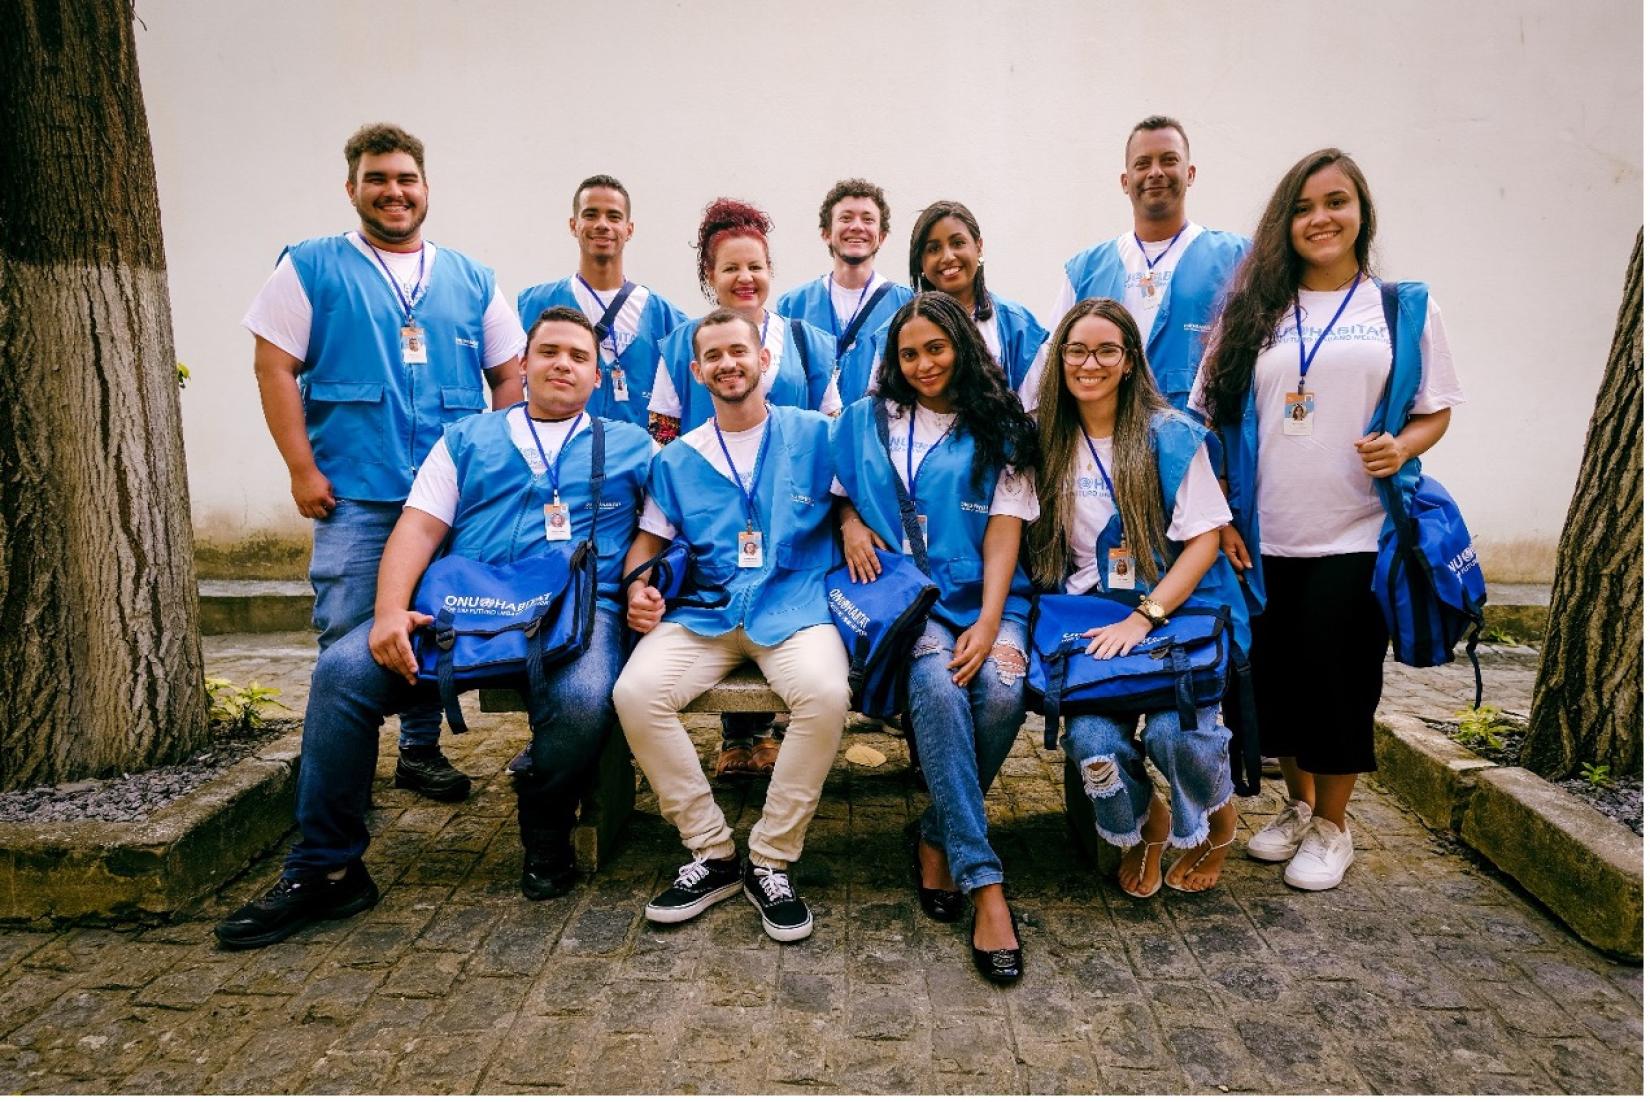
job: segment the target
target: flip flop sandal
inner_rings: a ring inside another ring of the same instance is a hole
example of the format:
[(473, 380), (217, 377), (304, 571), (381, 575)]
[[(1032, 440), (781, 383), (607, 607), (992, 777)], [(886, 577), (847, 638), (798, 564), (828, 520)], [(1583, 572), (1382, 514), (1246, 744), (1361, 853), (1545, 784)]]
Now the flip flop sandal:
[[(1167, 839), (1151, 842), (1145, 842), (1140, 861), (1140, 876), (1144, 879), (1148, 861), (1153, 847), (1167, 847)], [(1146, 892), (1136, 892), (1128, 890), (1119, 880), (1118, 886), (1125, 894), (1138, 899), (1148, 899), (1154, 896), (1162, 887), (1164, 880), (1160, 870), (1157, 886)], [(1159, 869), (1161, 865), (1162, 854), (1160, 850), (1158, 859)]]
[[(1218, 850), (1224, 849), (1232, 845), (1236, 837), (1236, 832), (1234, 829), (1233, 836), (1224, 842), (1212, 845), (1185, 869), (1183, 875), (1191, 875), (1210, 856)], [(1211, 890), (1218, 885), (1218, 880), (1204, 888), (1189, 888), (1168, 881), (1167, 877), (1179, 865), (1181, 858), (1165, 873), (1163, 880), (1170, 888), (1184, 894), (1199, 894)]]

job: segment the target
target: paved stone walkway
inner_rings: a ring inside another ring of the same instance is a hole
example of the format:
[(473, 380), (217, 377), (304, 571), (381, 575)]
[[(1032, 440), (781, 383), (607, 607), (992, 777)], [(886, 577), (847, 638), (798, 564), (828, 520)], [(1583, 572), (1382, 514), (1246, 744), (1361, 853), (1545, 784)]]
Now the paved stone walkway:
[[(618, 860), (566, 898), (534, 905), (518, 895), (519, 850), (503, 765), (525, 739), (519, 717), (484, 717), (448, 750), (479, 784), (460, 808), (432, 804), (380, 784), (368, 865), (386, 894), (376, 909), (265, 950), (231, 955), (212, 947), (211, 921), (269, 884), (279, 865), (273, 854), (197, 914), (153, 930), (0, 931), (0, 1090), (38, 1092), (515, 1092), (656, 1093), (1617, 1092), (1638, 1094), (1642, 1080), (1642, 971), (1605, 960), (1370, 785), (1352, 803), (1359, 857), (1339, 891), (1307, 895), (1284, 887), (1277, 868), (1234, 857), (1217, 892), (1136, 902), (1076, 863), (1063, 819), (1059, 756), (1043, 752), (1030, 725), (988, 802), (1027, 948), (1028, 980), (1005, 992), (980, 982), (968, 963), (965, 928), (934, 925), (914, 907), (898, 832), (923, 802), (907, 782), (903, 745), (876, 734), (849, 734), (889, 755), (875, 770), (838, 763), (797, 876), (818, 917), (813, 938), (787, 947), (766, 940), (750, 907), (736, 898), (682, 928), (652, 929), (640, 919), (641, 904), (671, 878), (681, 854), (647, 793)], [(208, 639), (208, 667), (217, 676), (276, 685), (300, 708), (313, 647), (300, 635)], [(1392, 673), (1387, 708), (1444, 717), (1464, 706), (1465, 667)], [(1534, 658), (1518, 651), (1488, 655), (1489, 702), (1526, 711)], [(1272, 785), (1242, 808), (1246, 835), (1282, 804)], [(754, 820), (759, 789), (722, 792), (742, 831)], [(387, 783), (394, 745), (386, 738), (379, 779)]]

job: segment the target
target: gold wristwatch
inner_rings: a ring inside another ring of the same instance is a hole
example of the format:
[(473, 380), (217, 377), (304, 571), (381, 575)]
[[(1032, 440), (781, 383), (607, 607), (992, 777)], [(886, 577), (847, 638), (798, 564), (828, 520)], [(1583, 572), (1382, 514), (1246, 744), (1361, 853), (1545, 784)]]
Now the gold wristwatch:
[(1168, 618), (1167, 613), (1162, 605), (1152, 600), (1149, 595), (1142, 595), (1136, 609), (1148, 619), (1155, 628), (1162, 628), (1167, 624)]

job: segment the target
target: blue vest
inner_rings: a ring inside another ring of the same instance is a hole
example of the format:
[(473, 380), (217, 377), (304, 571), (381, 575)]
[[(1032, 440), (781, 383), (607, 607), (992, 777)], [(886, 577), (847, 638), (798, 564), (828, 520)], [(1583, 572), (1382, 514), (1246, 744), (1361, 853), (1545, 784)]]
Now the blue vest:
[[(494, 411), (464, 419), (446, 429), (443, 435), (457, 471), (459, 501), (453, 522), (449, 553), (489, 563), (511, 562), (536, 550), (544, 544), (544, 506), (552, 500), (548, 474), (535, 475), (511, 438), (505, 411)], [(617, 593), (623, 561), (634, 537), (652, 457), (652, 439), (638, 426), (605, 418), (605, 476), (597, 526), (598, 606), (613, 612), (621, 611)], [(559, 477), (560, 499), (568, 506), (574, 540), (590, 535), (592, 435), (587, 425), (578, 431), (562, 456)]]
[[(783, 328), (785, 342), (767, 399), (770, 405), (817, 410), (823, 398), (836, 365), (830, 335), (804, 323), (801, 328), (808, 346), (806, 370), (789, 319), (773, 311), (768, 325)], [(682, 412), (679, 432), (684, 433), (713, 419), (714, 409), (710, 391), (692, 377), (690, 365), (695, 358), (693, 338), (701, 321), (686, 321), (672, 331), (660, 345), (660, 361), (681, 401)]]
[[(1038, 351), (1049, 335), (1026, 307), (990, 293), (1000, 349), (1000, 363), (1008, 379), (1010, 390), (1017, 390), (1036, 358)], [(892, 317), (882, 323), (868, 340), (869, 354), (844, 363), (839, 367), (838, 390), (844, 403), (849, 404), (866, 394), (880, 369)]]
[[(941, 595), (932, 615), (956, 631), (965, 630), (979, 618), (983, 597), (983, 543), (999, 469), (989, 470), (982, 486), (970, 477), (975, 447), (972, 436), (953, 430), (923, 457), (912, 496), (919, 514), (926, 515), (930, 573)], [(836, 475), (861, 518), (892, 549), (903, 547), (905, 537), (899, 514), (894, 463), (881, 445), (875, 423), (876, 403), (886, 400), (873, 394), (851, 403), (832, 427), (831, 439)], [(1027, 622), (1032, 585), (1017, 563), (1003, 613), (1004, 621)], [(890, 421), (890, 437), (900, 437), (909, 430), (910, 420), (901, 417)]]
[[(588, 407), (589, 413), (646, 427), (650, 400), (659, 356), (659, 343), (675, 328), (688, 320), (686, 315), (649, 287), (635, 336), (615, 365), (611, 358), (611, 342), (601, 342), (599, 353), (602, 369), (602, 384), (592, 395)], [(517, 308), (524, 330), (530, 330), (544, 309), (561, 306), (583, 311), (574, 293), (574, 278), (528, 287), (517, 296)], [(629, 399), (622, 402), (615, 397), (614, 370), (624, 372)], [(600, 293), (604, 301), (611, 302), (615, 291)]]
[[(882, 354), (882, 339), (875, 339), (902, 305), (913, 297), (913, 292), (903, 285), (888, 281), (889, 289), (873, 309), (867, 312), (854, 340), (835, 360), (840, 373), (838, 389), (845, 406), (865, 393), (866, 386), (875, 373)], [(838, 325), (827, 278), (820, 277), (790, 290), (780, 297), (775, 310), (783, 316), (800, 318), (832, 337), (834, 349)], [(858, 380), (858, 388), (850, 392), (843, 384), (851, 386)]]
[[(1186, 248), (1176, 266), (1146, 341), (1146, 359), (1159, 389), (1174, 408), (1185, 411), (1209, 329), (1216, 320), (1234, 272), (1251, 243), (1240, 235), (1205, 228)], [(1075, 255), (1064, 266), (1078, 302), (1094, 297), (1108, 297), (1122, 301), (1127, 273), (1115, 240), (1108, 240)]]
[[(1244, 574), (1252, 614), (1261, 611), (1265, 602), (1264, 580), (1261, 568), (1261, 528), (1257, 505), (1258, 458), (1260, 430), (1253, 385), (1245, 400), (1241, 423), (1217, 425), (1224, 457), (1215, 470), (1225, 479), (1234, 524), (1248, 549), (1254, 566)], [(1428, 286), (1420, 282), (1396, 283), (1402, 340), (1394, 346), (1394, 368), (1384, 421), (1378, 406), (1366, 431), (1398, 434), (1408, 422), (1421, 382), (1421, 336), (1427, 318)], [(1420, 478), (1420, 458), (1410, 458), (1393, 479), (1407, 501)], [(1389, 332), (1389, 343), (1397, 336)]]
[[(1206, 442), (1209, 431), (1190, 416), (1177, 411), (1164, 413), (1154, 418), (1151, 427), (1151, 439), (1156, 461), (1165, 517), (1172, 517), (1176, 498), (1200, 446)], [(1185, 603), (1213, 608), (1229, 607), (1237, 646), (1247, 653), (1250, 643), (1249, 608), (1235, 572), (1223, 554), (1217, 554), (1216, 560), (1198, 583)], [(1095, 552), (1103, 583), (1107, 582), (1106, 567), (1110, 550), (1123, 545), (1124, 535), (1121, 514), (1115, 512), (1097, 538)], [(1170, 554), (1168, 562), (1159, 562), (1159, 577), (1169, 569), (1184, 545), (1171, 539), (1168, 544)], [(1137, 568), (1135, 593), (1149, 593), (1152, 587)], [(1111, 586), (1105, 586), (1108, 592), (1116, 592)]]
[(741, 489), (684, 440), (676, 439), (658, 454), (649, 480), (648, 493), (682, 538), (691, 543), (704, 583), (725, 585), (731, 594), (727, 606), (717, 609), (675, 608), (664, 617), (702, 636), (721, 636), (741, 626), (758, 646), (775, 646), (803, 628), (831, 623), (823, 581), (836, 556), (831, 519), (829, 420), (815, 411), (769, 405), (765, 454), (755, 492), (757, 521), (763, 537), (763, 565), (759, 568), (738, 568), (738, 533), (745, 527), (747, 506)]
[(310, 338), (299, 379), (307, 431), (316, 462), (339, 498), (378, 502), (401, 502), (407, 497), (417, 467), (441, 435), (443, 426), (486, 408), (483, 317), (494, 292), (493, 272), (455, 251), (438, 249), (427, 273), (427, 287), (413, 314), (424, 332), (428, 363), (410, 366), (402, 363), (400, 333), (405, 315), (395, 291), (373, 259), (360, 253), (346, 235), (310, 239), (286, 249), (312, 308)]

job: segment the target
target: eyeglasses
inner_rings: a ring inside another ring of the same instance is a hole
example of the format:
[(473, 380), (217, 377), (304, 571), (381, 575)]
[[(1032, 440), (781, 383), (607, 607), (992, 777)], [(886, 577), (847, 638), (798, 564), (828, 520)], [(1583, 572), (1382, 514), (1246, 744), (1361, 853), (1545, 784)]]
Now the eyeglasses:
[(1060, 346), (1060, 356), (1065, 365), (1075, 368), (1082, 367), (1092, 356), (1099, 367), (1109, 368), (1118, 366), (1124, 360), (1125, 348), (1115, 344), (1104, 344), (1092, 349), (1080, 343), (1072, 342)]

